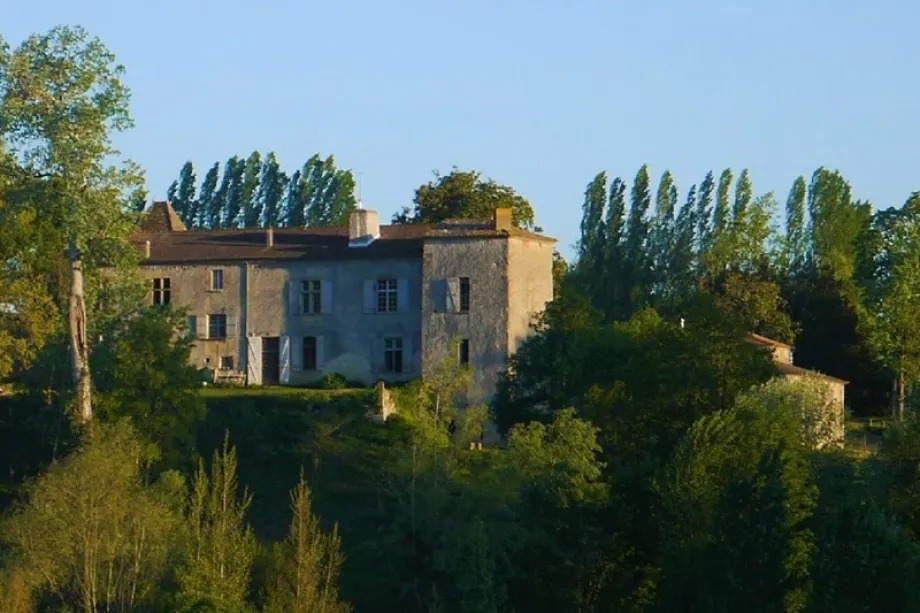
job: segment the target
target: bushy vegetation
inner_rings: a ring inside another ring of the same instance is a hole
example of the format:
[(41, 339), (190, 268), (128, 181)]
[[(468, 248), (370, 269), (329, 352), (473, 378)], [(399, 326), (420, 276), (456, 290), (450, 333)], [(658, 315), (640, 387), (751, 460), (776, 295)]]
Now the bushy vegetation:
[[(179, 309), (142, 307), (130, 235), (141, 173), (130, 163), (112, 167), (111, 134), (129, 126), (128, 97), (112, 54), (81, 29), (60, 27), (11, 51), (0, 40), (0, 378), (0, 607), (4, 611), (534, 611), (913, 611), (920, 596), (920, 424), (911, 387), (920, 377), (915, 296), (920, 287), (920, 199), (881, 213), (855, 199), (841, 174), (825, 169), (795, 181), (788, 199), (784, 234), (771, 229), (772, 195), (754, 196), (749, 172), (708, 174), (680, 208), (675, 178), (665, 172), (656, 191), (654, 216), (648, 168), (641, 168), (631, 186), (600, 173), (587, 188), (578, 260), (569, 269), (557, 259), (553, 271), (557, 294), (508, 366), (492, 406), (462, 407), (471, 372), (452, 359), (392, 393), (399, 411), (383, 424), (370, 419), (379, 391), (345, 388), (341, 376), (329, 375), (316, 389), (201, 387)], [(188, 218), (200, 226), (257, 225), (278, 219), (283, 180), (276, 159), (228, 162), (227, 188), (218, 188), (216, 166), (197, 198), (190, 164), (174, 190)], [(839, 449), (839, 413), (829, 412), (827, 391), (811, 379), (778, 381), (768, 356), (744, 339), (752, 331), (799, 343), (796, 362), (851, 379), (852, 408), (871, 415), (889, 400), (897, 418), (885, 426), (877, 453)], [(399, 222), (435, 221), (458, 214), (487, 217), (496, 202), (510, 203), (521, 225), (533, 225), (531, 205), (512, 189), (457, 169), (417, 189), (414, 209), (397, 216)], [(316, 158), (288, 188), (296, 193), (287, 223), (333, 223), (353, 204), (347, 174)], [(342, 182), (324, 198), (310, 200), (311, 187), (328, 180)], [(501, 443), (482, 446), (490, 417), (503, 436)]]

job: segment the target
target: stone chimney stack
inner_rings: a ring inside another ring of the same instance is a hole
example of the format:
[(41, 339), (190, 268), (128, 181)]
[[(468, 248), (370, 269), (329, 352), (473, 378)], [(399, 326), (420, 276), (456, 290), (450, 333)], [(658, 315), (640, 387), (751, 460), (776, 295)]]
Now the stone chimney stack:
[(351, 212), (349, 219), (349, 246), (365, 246), (369, 244), (380, 237), (380, 228), (379, 215), (377, 211), (359, 208)]
[(145, 244), (145, 258), (148, 259), (151, 257), (151, 241), (146, 239)]
[(494, 212), (494, 229), (497, 231), (505, 231), (510, 232), (513, 226), (512, 215), (512, 208), (496, 208)]
[(266, 246), (269, 248), (273, 247), (274, 241), (274, 233), (273, 228), (269, 227), (266, 233)]

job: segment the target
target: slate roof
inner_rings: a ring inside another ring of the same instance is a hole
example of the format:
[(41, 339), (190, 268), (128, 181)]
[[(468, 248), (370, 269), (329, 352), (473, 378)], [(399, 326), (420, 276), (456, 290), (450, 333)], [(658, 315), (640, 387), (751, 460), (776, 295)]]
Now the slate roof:
[(455, 220), (434, 224), (380, 225), (381, 236), (365, 247), (349, 247), (348, 227), (288, 228), (273, 228), (273, 247), (267, 247), (267, 229), (189, 231), (163, 229), (164, 225), (173, 227), (172, 216), (178, 217), (165, 202), (166, 213), (154, 206), (151, 210), (154, 220), (144, 224), (131, 240), (143, 254), (146, 241), (150, 241), (150, 257), (144, 260), (143, 264), (170, 264), (237, 261), (390, 259), (399, 258), (422, 258), (423, 241), (458, 238), (503, 238), (511, 236), (544, 242), (555, 242), (555, 239), (517, 228), (496, 231), (491, 221)]

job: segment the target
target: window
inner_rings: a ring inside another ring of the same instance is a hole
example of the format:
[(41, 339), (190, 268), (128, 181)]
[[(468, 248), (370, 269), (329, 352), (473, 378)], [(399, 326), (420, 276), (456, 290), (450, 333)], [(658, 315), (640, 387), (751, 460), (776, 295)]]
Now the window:
[(397, 337), (384, 338), (385, 368), (386, 372), (399, 373), (403, 371), (403, 342), (401, 338)]
[(321, 290), (322, 284), (320, 280), (303, 280), (301, 288), (301, 312), (305, 314), (319, 314), (322, 310), (322, 294)]
[(208, 338), (213, 339), (223, 339), (227, 337), (227, 314), (210, 314), (208, 317)]
[(460, 293), (459, 302), (460, 302), (459, 306), (460, 312), (465, 313), (469, 312), (470, 308), (470, 279), (467, 277), (461, 277), (459, 280), (459, 289)]
[(223, 280), (223, 269), (215, 269), (211, 271), (211, 289), (214, 291), (221, 291), (224, 289)]
[(394, 279), (381, 279), (376, 282), (377, 304), (377, 312), (396, 312), (398, 307), (397, 298), (397, 281)]
[(313, 336), (308, 336), (303, 338), (302, 354), (303, 358), (303, 369), (309, 371), (317, 370), (317, 338)]
[(153, 278), (153, 305), (166, 305), (170, 303), (170, 278)]
[(221, 356), (220, 361), (220, 370), (232, 370), (234, 367), (234, 356)]
[(469, 350), (469, 339), (461, 339), (459, 346), (459, 361), (460, 365), (465, 365), (469, 364), (470, 353)]

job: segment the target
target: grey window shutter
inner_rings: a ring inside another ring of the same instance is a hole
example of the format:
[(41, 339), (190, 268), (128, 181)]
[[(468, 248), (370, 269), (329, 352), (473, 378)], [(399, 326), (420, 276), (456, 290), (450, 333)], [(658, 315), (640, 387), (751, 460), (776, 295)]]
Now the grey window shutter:
[(325, 364), (326, 359), (325, 336), (316, 336), (316, 359), (317, 369), (321, 370)]
[(187, 319), (188, 336), (195, 337), (198, 335), (197, 318), (195, 315), (189, 315)]
[(364, 281), (363, 288), (363, 292), (364, 312), (376, 312), (375, 280), (369, 279)]
[(331, 280), (321, 280), (321, 311), (324, 315), (332, 312), (333, 296), (333, 285)]
[(408, 281), (404, 278), (399, 278), (397, 281), (397, 312), (404, 312), (408, 310)]
[(199, 317), (196, 317), (196, 336), (201, 339), (207, 338), (209, 334), (208, 325), (208, 316), (203, 316)]
[(236, 318), (231, 315), (227, 315), (226, 319), (227, 329), (227, 337), (231, 338), (236, 336)]
[(460, 311), (460, 287), (459, 278), (455, 277), (446, 279), (446, 300), (447, 304), (446, 311), (450, 313), (456, 313)]
[(289, 307), (291, 315), (301, 314), (300, 295), (300, 287), (301, 285), (299, 281), (295, 279), (291, 279), (289, 282)]

